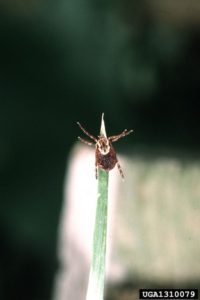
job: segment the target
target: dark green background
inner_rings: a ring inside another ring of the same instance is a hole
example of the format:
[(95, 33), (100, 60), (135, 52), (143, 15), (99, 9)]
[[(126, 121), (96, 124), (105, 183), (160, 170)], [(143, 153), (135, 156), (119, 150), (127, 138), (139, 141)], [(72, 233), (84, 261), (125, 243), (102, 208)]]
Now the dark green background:
[(135, 134), (129, 137), (129, 143), (136, 147), (143, 146), (154, 149), (176, 150), (198, 155), (200, 143), (199, 132), (200, 26), (196, 25), (170, 23), (170, 12), (163, 12), (169, 15), (169, 21), (155, 20), (142, 1), (138, 4), (127, 1), (101, 1), (61, 0), (56, 2), (50, 1), (27, 2), (19, 1), (2, 1), (0, 7), (0, 193), (0, 299), (38, 299), (50, 299), (54, 273), (57, 267), (56, 256), (56, 234), (63, 194), (63, 183), (68, 153), (80, 132), (76, 124), (77, 119), (94, 135), (98, 134), (101, 112), (105, 113), (108, 134), (115, 134), (126, 128), (134, 128)]

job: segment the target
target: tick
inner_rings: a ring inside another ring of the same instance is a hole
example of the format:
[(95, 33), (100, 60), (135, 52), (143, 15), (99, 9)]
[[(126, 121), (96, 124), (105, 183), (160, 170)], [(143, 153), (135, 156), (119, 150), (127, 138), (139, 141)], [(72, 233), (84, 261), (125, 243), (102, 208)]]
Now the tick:
[(124, 175), (121, 167), (117, 158), (117, 156), (114, 148), (112, 144), (113, 143), (126, 136), (133, 132), (133, 130), (126, 131), (128, 130), (126, 129), (121, 133), (120, 134), (108, 137), (102, 136), (104, 135), (99, 135), (97, 138), (91, 134), (85, 129), (83, 127), (78, 121), (77, 123), (80, 128), (92, 141), (92, 142), (86, 140), (80, 137), (78, 137), (79, 140), (84, 143), (90, 146), (91, 146), (95, 145), (95, 176), (97, 180), (98, 174), (98, 168), (102, 169), (108, 172), (114, 168), (117, 163), (118, 170), (123, 180), (124, 179)]

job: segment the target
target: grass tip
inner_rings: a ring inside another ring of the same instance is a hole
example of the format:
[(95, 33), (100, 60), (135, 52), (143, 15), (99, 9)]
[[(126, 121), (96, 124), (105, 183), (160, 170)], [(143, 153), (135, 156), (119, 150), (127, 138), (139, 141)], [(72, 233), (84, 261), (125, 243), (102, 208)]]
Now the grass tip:
[(107, 138), (105, 126), (104, 117), (104, 113), (102, 113), (101, 124), (100, 131), (100, 135), (106, 137)]

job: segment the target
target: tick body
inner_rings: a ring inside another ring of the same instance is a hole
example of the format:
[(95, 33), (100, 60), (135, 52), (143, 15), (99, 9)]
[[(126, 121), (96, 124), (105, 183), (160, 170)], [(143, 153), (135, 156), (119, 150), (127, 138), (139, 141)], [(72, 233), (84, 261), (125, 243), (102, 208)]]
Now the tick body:
[(96, 148), (95, 153), (96, 160), (96, 164), (99, 168), (103, 169), (108, 172), (108, 171), (112, 170), (115, 166), (117, 162), (116, 152), (115, 151), (112, 145), (109, 142), (109, 152), (106, 154), (102, 154), (101, 150), (100, 152), (98, 145)]
[(101, 135), (96, 138), (83, 128), (83, 127), (78, 121), (77, 123), (80, 128), (92, 141), (92, 142), (86, 140), (79, 137), (78, 136), (79, 140), (85, 143), (90, 146), (95, 145), (95, 176), (97, 180), (98, 172), (98, 168), (100, 168), (108, 172), (114, 168), (117, 163), (117, 165), (118, 169), (122, 178), (124, 179), (124, 175), (120, 165), (118, 161), (116, 153), (112, 144), (114, 142), (115, 142), (123, 137), (124, 137), (133, 132), (133, 130), (127, 131), (126, 129), (121, 133), (117, 135), (109, 137), (101, 136)]

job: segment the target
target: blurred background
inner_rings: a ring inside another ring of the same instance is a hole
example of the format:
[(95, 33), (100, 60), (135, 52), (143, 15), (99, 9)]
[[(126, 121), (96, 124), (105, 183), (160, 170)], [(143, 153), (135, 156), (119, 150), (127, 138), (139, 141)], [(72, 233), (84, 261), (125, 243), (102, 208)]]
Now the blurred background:
[[(159, 178), (161, 186), (163, 174), (158, 166), (154, 169), (155, 158), (164, 157), (178, 159), (185, 165), (195, 169), (188, 173), (192, 169), (182, 168), (180, 179), (184, 174), (190, 174), (179, 185), (180, 190), (191, 202), (192, 209), (198, 213), (200, 200), (199, 181), (200, 172), (199, 161), (200, 141), (199, 137), (200, 47), (200, 4), (198, 0), (129, 1), (69, 0), (28, 0), (1, 0), (0, 5), (0, 254), (0, 299), (35, 299), (39, 300), (51, 298), (54, 276), (58, 266), (56, 255), (57, 232), (63, 197), (63, 190), (66, 162), (70, 151), (80, 132), (76, 124), (78, 120), (94, 135), (98, 134), (101, 112), (105, 113), (108, 135), (112, 135), (121, 131), (125, 128), (133, 128), (136, 132), (117, 148), (122, 151), (127, 151), (130, 155), (140, 153), (148, 161), (153, 178)], [(146, 167), (137, 162), (138, 174)], [(173, 201), (180, 201), (181, 197), (178, 192)]]

